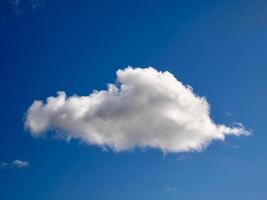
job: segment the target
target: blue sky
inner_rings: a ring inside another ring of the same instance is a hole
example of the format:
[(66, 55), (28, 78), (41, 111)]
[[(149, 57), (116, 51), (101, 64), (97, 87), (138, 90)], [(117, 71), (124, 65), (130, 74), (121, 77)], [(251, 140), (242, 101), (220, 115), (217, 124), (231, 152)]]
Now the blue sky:
[[(9, 2), (2, 0), (0, 4), (1, 17), (0, 28), (0, 104), (1, 108), (0, 145), (0, 163), (8, 163), (8, 167), (1, 167), (0, 172), (0, 199), (38, 199), (42, 200), (51, 199), (78, 200), (91, 199), (109, 200), (118, 199), (166, 199), (231, 200), (240, 199), (247, 200), (254, 199), (263, 200), (267, 198), (266, 190), (267, 166), (266, 127), (267, 47), (267, 2), (258, 0), (252, 1), (172, 1), (83, 1), (73, 2), (45, 0), (36, 10), (28, 6), (18, 15)], [(111, 150), (105, 151), (95, 145), (88, 145), (78, 140), (68, 142), (48, 137), (34, 138), (24, 128), (25, 113), (35, 99), (45, 100), (49, 96), (55, 96), (57, 91), (63, 90), (69, 95), (77, 94), (83, 96), (90, 94), (95, 89), (106, 89), (106, 83), (114, 83), (116, 76), (116, 70), (125, 68), (129, 65), (140, 67), (152, 66), (158, 70), (171, 72), (179, 81), (192, 86), (196, 94), (206, 97), (211, 107), (211, 117), (216, 123), (230, 125), (234, 122), (242, 122), (246, 128), (253, 130), (253, 136), (227, 137), (225, 141), (215, 141), (201, 152), (163, 154), (159, 149), (138, 149), (116, 153)], [(13, 164), (15, 160), (27, 161), (29, 165), (23, 167)]]

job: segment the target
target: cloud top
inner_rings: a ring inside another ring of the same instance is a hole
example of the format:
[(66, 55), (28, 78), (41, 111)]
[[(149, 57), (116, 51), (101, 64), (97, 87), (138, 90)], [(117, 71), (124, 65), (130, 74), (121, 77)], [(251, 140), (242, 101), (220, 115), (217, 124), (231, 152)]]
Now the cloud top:
[(38, 101), (34, 101), (27, 111), (25, 125), (30, 131), (32, 135), (37, 137), (43, 135), (50, 130), (58, 130), (52, 132), (69, 139), (78, 139), (89, 144), (110, 148), (116, 151), (120, 151), (133, 149), (137, 147), (145, 148), (146, 147), (159, 149), (165, 152), (175, 152), (200, 151), (214, 140), (224, 140), (226, 135), (232, 135), (237, 136), (250, 134), (240, 123), (233, 127), (215, 124), (210, 117), (210, 109), (207, 100), (194, 94), (192, 88), (180, 82), (169, 72), (161, 72), (151, 67), (147, 68), (135, 68), (130, 67), (116, 72), (117, 80), (115, 84), (108, 84), (107, 90), (93, 91), (89, 96), (79, 96), (75, 95), (67, 97), (65, 92), (58, 92), (56, 97), (48, 97), (46, 102)]

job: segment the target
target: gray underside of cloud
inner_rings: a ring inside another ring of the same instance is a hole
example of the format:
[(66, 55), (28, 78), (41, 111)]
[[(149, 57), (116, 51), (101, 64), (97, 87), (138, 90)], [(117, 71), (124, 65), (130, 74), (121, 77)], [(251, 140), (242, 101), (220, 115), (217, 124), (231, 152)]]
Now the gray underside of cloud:
[(33, 136), (37, 136), (45, 135), (48, 130), (60, 130), (52, 132), (70, 139), (78, 139), (89, 144), (110, 148), (116, 151), (128, 150), (136, 148), (143, 148), (147, 147), (160, 149), (164, 152), (176, 152), (201, 151), (214, 140), (224, 140), (226, 135), (232, 135), (236, 136), (249, 134), (249, 132), (240, 124), (235, 127), (229, 127), (225, 125), (217, 125), (210, 117), (210, 112), (209, 105), (206, 99), (193, 93), (192, 88), (183, 84), (179, 81), (169, 72), (160, 72), (153, 68), (133, 68), (129, 67), (122, 70), (118, 70), (116, 74), (117, 78), (116, 84), (109, 84), (107, 90), (95, 91), (87, 96), (80, 96), (74, 95), (69, 97), (63, 92), (58, 92), (56, 97), (48, 97), (46, 102), (38, 101), (34, 101), (27, 111), (25, 125)]

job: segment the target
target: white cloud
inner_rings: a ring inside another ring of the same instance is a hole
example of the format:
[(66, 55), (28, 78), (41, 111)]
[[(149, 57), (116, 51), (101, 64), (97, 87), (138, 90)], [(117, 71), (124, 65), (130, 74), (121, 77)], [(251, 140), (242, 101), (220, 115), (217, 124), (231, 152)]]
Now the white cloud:
[(12, 162), (8, 163), (9, 162), (4, 162), (0, 163), (0, 168), (7, 168), (11, 167), (24, 168), (29, 166), (29, 162), (27, 161), (19, 160), (17, 159)]
[(191, 87), (183, 84), (179, 81), (169, 72), (160, 72), (153, 68), (133, 68), (129, 67), (125, 69), (117, 71), (117, 79), (116, 84), (109, 84), (107, 90), (95, 91), (87, 96), (79, 96), (75, 95), (67, 97), (65, 92), (58, 92), (57, 97), (48, 97), (46, 102), (38, 101), (34, 101), (27, 111), (25, 125), (30, 131), (32, 135), (37, 137), (43, 135), (49, 130), (59, 130), (52, 132), (68, 139), (79, 139), (89, 144), (97, 145), (110, 148), (116, 151), (128, 150), (137, 147), (147, 147), (160, 149), (164, 152), (176, 152), (199, 151), (204, 149), (208, 144), (214, 140), (224, 140), (225, 136), (230, 135), (238, 136), (243, 135), (248, 135), (249, 133), (240, 123), (232, 127), (215, 124), (210, 117), (210, 109), (207, 100), (194, 94)]
[(26, 161), (20, 160), (15, 160), (12, 164), (12, 165), (17, 167), (20, 168), (28, 167), (29, 165), (30, 164)]

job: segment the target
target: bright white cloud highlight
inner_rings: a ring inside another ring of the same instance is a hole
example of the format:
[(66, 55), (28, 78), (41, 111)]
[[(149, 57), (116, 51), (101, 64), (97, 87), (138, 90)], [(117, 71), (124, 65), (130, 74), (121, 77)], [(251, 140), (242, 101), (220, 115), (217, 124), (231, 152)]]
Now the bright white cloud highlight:
[(209, 105), (206, 99), (193, 93), (192, 88), (183, 84), (179, 81), (169, 72), (160, 72), (153, 68), (129, 68), (117, 71), (117, 80), (116, 84), (109, 84), (107, 90), (95, 91), (88, 96), (80, 96), (74, 95), (69, 97), (63, 92), (58, 92), (56, 97), (48, 97), (46, 102), (38, 101), (34, 101), (27, 111), (25, 124), (33, 136), (40, 136), (45, 134), (49, 130), (58, 130), (53, 132), (69, 139), (79, 139), (89, 144), (110, 148), (116, 151), (128, 150), (138, 147), (144, 148), (145, 147), (156, 148), (166, 152), (176, 152), (199, 151), (205, 148), (208, 144), (214, 140), (224, 140), (226, 135), (232, 135), (237, 136), (250, 134), (241, 124), (231, 127), (215, 124), (210, 117), (210, 110)]

